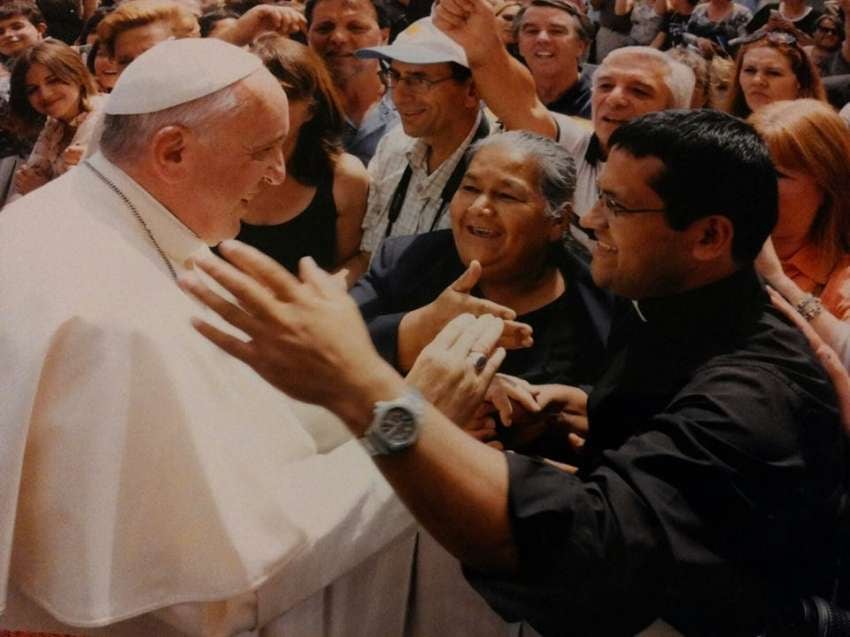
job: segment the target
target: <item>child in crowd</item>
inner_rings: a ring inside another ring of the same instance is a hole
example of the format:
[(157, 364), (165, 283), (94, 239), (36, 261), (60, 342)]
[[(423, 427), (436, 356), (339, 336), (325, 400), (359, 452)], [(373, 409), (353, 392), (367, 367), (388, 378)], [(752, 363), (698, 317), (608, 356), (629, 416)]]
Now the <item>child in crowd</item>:
[(43, 39), (46, 29), (46, 23), (39, 9), (34, 3), (21, 0), (14, 0), (0, 4), (0, 75), (3, 79), (0, 83), (0, 98), (8, 101), (8, 77), (11, 70), (11, 63), (17, 55)]

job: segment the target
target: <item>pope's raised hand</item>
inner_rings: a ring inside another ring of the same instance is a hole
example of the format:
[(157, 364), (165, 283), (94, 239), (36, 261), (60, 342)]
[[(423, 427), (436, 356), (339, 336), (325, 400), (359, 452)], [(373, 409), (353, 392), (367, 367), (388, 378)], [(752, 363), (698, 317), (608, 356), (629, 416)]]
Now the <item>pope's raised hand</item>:
[(370, 380), (363, 370), (376, 370), (385, 365), (375, 351), (356, 305), (339, 281), (321, 269), (309, 258), (302, 259), (298, 278), (288, 272), (267, 256), (250, 247), (235, 241), (226, 241), (219, 248), (230, 263), (212, 255), (197, 258), (194, 263), (233, 295), (237, 302), (228, 300), (209, 289), (197, 276), (188, 275), (180, 277), (180, 286), (248, 336), (247, 342), (195, 318), (192, 323), (198, 331), (222, 349), (249, 365), (274, 386), (297, 399), (321, 405), (339, 413), (344, 410), (336, 399), (343, 400), (347, 393), (355, 393)]

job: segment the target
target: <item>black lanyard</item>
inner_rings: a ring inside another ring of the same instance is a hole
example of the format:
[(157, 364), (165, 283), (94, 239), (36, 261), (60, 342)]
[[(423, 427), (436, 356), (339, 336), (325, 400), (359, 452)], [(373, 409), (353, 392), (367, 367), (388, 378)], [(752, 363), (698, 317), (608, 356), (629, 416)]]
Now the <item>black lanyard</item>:
[[(448, 179), (440, 195), (440, 203), (429, 231), (433, 231), (442, 217), (446, 206), (458, 188), (466, 170), (466, 159), (464, 155), (458, 162)], [(390, 236), (391, 230), (399, 215), (404, 202), (412, 175), (412, 169), (409, 162), (392, 196), (388, 212), (388, 220), (385, 234), (385, 238)], [(472, 138), (469, 145), (489, 135), (490, 127), (486, 117), (482, 112), (481, 121)]]

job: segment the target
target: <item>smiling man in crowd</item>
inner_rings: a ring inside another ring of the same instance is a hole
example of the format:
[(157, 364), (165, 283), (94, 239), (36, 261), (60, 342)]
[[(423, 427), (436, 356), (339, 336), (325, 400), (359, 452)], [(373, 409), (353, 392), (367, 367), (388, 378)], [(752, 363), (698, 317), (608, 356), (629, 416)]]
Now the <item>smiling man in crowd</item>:
[(375, 252), (385, 237), (416, 234), (449, 227), (448, 205), (458, 186), (465, 170), (463, 155), (472, 142), (489, 134), (489, 124), (481, 111), (479, 98), (470, 74), (465, 54), (461, 48), (432, 24), (430, 18), (423, 18), (404, 30), (392, 45), (362, 49), (357, 54), (363, 58), (382, 58), (390, 63), (385, 76), (402, 123), (381, 141), (369, 167), (371, 182), (367, 210), (363, 223), (364, 232), (360, 250), (367, 255)]
[(0, 53), (6, 61), (14, 58), (18, 53), (34, 45), (44, 37), (47, 25), (38, 7), (32, 2), (25, 0), (13, 0), (0, 5)]
[(592, 38), (592, 25), (589, 19), (572, 4), (564, 0), (532, 0), (528, 5), (520, 10), (515, 23), (516, 40), (520, 54), (525, 61), (535, 81), (538, 96), (550, 111), (585, 118), (591, 118), (591, 74), (581, 70), (581, 61)]
[(305, 6), (308, 45), (322, 57), (329, 69), (340, 95), (347, 120), (344, 142), (346, 151), (356, 156), (367, 166), (384, 134), (398, 124), (398, 116), (387, 95), (379, 74), (380, 69), (377, 60), (356, 58), (355, 54), (358, 49), (386, 44), (389, 34), (389, 22), (382, 1), (362, 0), (309, 0)]

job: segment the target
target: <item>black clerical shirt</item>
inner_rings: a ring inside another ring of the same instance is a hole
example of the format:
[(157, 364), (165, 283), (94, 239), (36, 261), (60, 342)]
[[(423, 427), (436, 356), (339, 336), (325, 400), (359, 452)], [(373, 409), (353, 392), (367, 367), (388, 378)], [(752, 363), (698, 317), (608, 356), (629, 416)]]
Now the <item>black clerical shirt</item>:
[(778, 608), (807, 593), (829, 589), (834, 559), (837, 502), (843, 491), (844, 446), (831, 386), (800, 333), (772, 308), (753, 270), (748, 268), (720, 282), (673, 297), (640, 302), (616, 321), (609, 342), (608, 369), (591, 393), (588, 408), (591, 431), (580, 472), (573, 476), (528, 457), (509, 453), (509, 510), (521, 563), (521, 574), (510, 579), (466, 573), (492, 606), (508, 619), (526, 619), (544, 635), (633, 635), (660, 616), (688, 635), (756, 635)]

